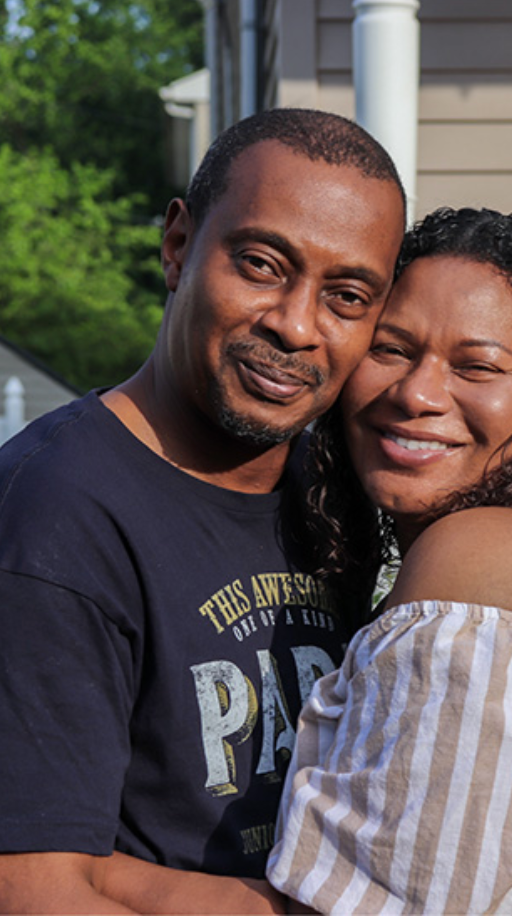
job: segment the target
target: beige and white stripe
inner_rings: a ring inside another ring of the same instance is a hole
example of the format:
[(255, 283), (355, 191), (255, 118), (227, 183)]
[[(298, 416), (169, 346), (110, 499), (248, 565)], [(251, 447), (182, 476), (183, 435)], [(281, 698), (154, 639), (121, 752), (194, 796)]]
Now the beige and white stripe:
[(480, 914), (506, 911), (508, 893), (512, 885), (512, 611), (451, 602), (422, 601), (392, 609), (353, 638), (341, 669), (318, 681), (300, 718), (295, 751), (284, 791), (276, 845), (269, 858), (268, 877), (278, 889), (326, 914)]

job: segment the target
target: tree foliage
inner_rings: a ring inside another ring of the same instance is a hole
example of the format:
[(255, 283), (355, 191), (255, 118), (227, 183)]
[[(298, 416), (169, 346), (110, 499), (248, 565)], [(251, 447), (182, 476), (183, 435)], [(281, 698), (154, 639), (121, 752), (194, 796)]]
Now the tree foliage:
[(0, 47), (0, 127), (2, 139), (21, 152), (37, 147), (52, 147), (64, 168), (76, 161), (93, 163), (99, 167), (114, 170), (113, 191), (119, 193), (136, 190), (147, 194), (154, 212), (162, 212), (169, 189), (163, 188), (163, 108), (157, 92), (161, 86), (202, 65), (202, 23), (200, 5), (194, 0), (137, 0), (133, 4), (122, 0), (17, 0), (11, 7), (10, 19), (4, 19), (4, 39)]
[[(44, 151), (21, 157), (5, 144), (0, 149), (0, 311), (2, 328), (7, 328), (11, 340), (29, 349), (78, 387), (113, 384), (134, 371), (149, 354), (160, 322), (164, 289), (157, 256), (160, 231), (155, 227), (132, 225), (134, 198), (109, 199), (111, 176), (91, 166), (76, 164), (67, 171), (59, 167), (53, 154)], [(147, 274), (145, 287), (141, 281), (142, 273)]]
[(158, 88), (202, 65), (202, 12), (197, 0), (51, 0), (8, 0), (0, 5), (0, 182), (0, 332), (47, 362), (54, 369), (81, 387), (116, 383), (140, 365), (152, 346), (161, 316), (165, 290), (160, 276), (159, 253), (160, 232), (156, 226), (174, 189), (165, 186), (163, 163), (163, 108)]

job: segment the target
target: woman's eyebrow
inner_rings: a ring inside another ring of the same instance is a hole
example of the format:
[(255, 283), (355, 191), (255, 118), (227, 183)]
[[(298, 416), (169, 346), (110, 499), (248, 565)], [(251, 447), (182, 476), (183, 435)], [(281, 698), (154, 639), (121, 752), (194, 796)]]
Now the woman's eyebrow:
[(375, 335), (379, 332), (384, 331), (407, 340), (412, 341), (415, 339), (415, 335), (410, 332), (406, 329), (398, 325), (396, 325), (391, 322), (379, 321), (375, 330)]
[[(464, 338), (458, 342), (458, 346), (466, 348), (497, 348), (512, 356), (512, 349), (506, 346), (503, 342), (490, 338)], [(377, 325), (375, 333), (385, 331), (406, 340), (414, 341), (414, 335), (404, 328), (390, 322), (380, 321)]]
[(508, 347), (502, 342), (492, 339), (482, 338), (484, 339), (465, 339), (460, 342), (461, 346), (468, 348), (477, 348), (481, 347), (498, 348), (512, 356), (512, 349)]

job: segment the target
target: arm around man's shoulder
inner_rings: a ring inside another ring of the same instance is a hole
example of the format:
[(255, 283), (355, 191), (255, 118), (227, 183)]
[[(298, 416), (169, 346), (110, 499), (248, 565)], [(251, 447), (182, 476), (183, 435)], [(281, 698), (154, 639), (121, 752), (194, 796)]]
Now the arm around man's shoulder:
[(0, 913), (7, 914), (107, 914), (132, 913), (136, 911), (102, 893), (104, 870), (109, 858), (72, 853), (38, 853), (0, 855)]
[(285, 898), (264, 880), (247, 879), (178, 870), (161, 866), (122, 854), (104, 857), (67, 853), (32, 853), (0, 856), (0, 914), (98, 914), (139, 913), (166, 914), (239, 914), (281, 914), (286, 912)]
[(419, 600), (434, 599), (492, 606), (512, 611), (512, 508), (494, 507), (482, 507), (458, 512), (440, 519), (427, 528), (416, 540), (407, 553), (394, 588), (386, 603), (388, 607)]

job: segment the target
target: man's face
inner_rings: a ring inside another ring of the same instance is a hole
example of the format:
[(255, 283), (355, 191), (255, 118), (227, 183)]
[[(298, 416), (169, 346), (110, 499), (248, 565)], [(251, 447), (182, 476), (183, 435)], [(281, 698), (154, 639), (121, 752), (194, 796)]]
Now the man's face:
[(191, 416), (200, 416), (240, 439), (266, 447), (286, 441), (331, 406), (346, 379), (366, 351), (389, 287), (403, 229), (403, 211), (400, 193), (394, 183), (365, 177), (356, 168), (311, 161), (275, 141), (264, 141), (244, 151), (231, 166), (227, 190), (211, 208), (195, 232), (185, 209), (171, 208), (164, 244), (164, 264), (168, 288), (174, 293), (167, 330), (168, 378), (172, 395)]

